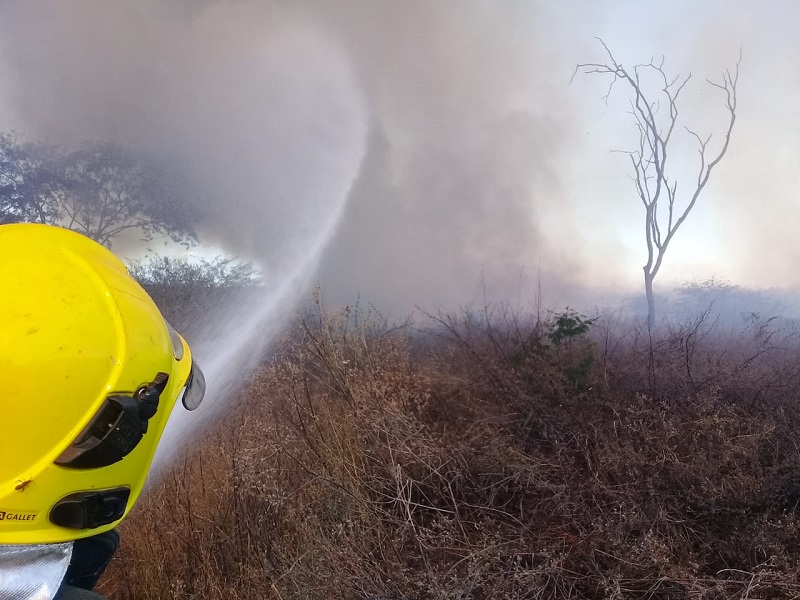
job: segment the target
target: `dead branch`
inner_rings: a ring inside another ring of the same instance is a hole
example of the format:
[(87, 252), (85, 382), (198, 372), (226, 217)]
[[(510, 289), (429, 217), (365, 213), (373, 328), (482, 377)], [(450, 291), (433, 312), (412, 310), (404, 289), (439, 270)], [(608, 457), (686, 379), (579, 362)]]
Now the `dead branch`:
[[(619, 62), (605, 42), (598, 38), (608, 57), (606, 62), (577, 64), (572, 80), (579, 73), (611, 77), (609, 87), (602, 99), (606, 104), (617, 83), (626, 84), (631, 94), (630, 112), (638, 133), (638, 142), (635, 150), (621, 151), (629, 155), (636, 194), (645, 209), (644, 228), (647, 259), (643, 267), (649, 311), (648, 324), (654, 325), (654, 302), (652, 296), (652, 282), (660, 269), (667, 250), (675, 235), (695, 206), (713, 171), (727, 152), (736, 118), (737, 102), (737, 90), (742, 53), (741, 47), (734, 70), (725, 69), (719, 82), (706, 79), (711, 86), (724, 92), (728, 120), (721, 146), (715, 151), (711, 147), (712, 133), (703, 139), (696, 131), (684, 126), (689, 135), (696, 139), (699, 162), (695, 181), (685, 194), (678, 195), (678, 180), (670, 175), (669, 149), (680, 115), (678, 99), (693, 75), (669, 77), (664, 68), (664, 57), (657, 63), (652, 59), (629, 68)], [(652, 90), (652, 77), (657, 82), (656, 91)]]

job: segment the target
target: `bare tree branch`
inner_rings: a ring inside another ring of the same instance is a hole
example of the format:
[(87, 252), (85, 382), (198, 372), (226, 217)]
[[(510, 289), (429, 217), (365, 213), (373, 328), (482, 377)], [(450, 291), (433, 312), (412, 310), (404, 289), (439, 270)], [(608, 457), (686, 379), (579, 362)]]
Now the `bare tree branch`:
[[(687, 193), (688, 199), (682, 203), (678, 193), (678, 180), (669, 178), (668, 149), (680, 115), (678, 104), (679, 97), (693, 75), (669, 77), (664, 69), (664, 56), (658, 64), (651, 58), (649, 62), (635, 65), (630, 69), (617, 61), (607, 44), (597, 37), (609, 60), (603, 63), (582, 63), (577, 65), (571, 80), (579, 73), (612, 77), (607, 92), (602, 98), (606, 105), (617, 81), (625, 83), (632, 95), (629, 112), (632, 116), (638, 132), (638, 148), (633, 151), (624, 151), (630, 158), (636, 192), (645, 210), (644, 228), (647, 259), (643, 268), (648, 306), (648, 324), (651, 330), (655, 322), (655, 306), (653, 294), (653, 280), (659, 271), (668, 248), (675, 235), (695, 206), (713, 171), (727, 152), (736, 118), (738, 81), (742, 55), (741, 47), (735, 69), (723, 71), (721, 83), (706, 79), (711, 86), (724, 92), (726, 110), (729, 116), (722, 144), (714, 154), (711, 150), (712, 133), (704, 138), (688, 127), (683, 127), (698, 143), (699, 165), (694, 185)], [(655, 78), (659, 91), (652, 97), (649, 84)]]

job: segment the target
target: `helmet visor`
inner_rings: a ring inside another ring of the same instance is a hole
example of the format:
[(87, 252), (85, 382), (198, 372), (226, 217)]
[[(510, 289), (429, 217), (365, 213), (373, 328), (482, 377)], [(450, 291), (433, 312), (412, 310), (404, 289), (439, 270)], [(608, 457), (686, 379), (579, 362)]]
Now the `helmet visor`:
[(182, 402), (185, 408), (190, 411), (195, 410), (201, 403), (206, 391), (206, 384), (204, 375), (198, 364), (193, 359), (191, 369), (182, 398)]
[(175, 359), (179, 361), (183, 358), (184, 354), (184, 343), (182, 338), (178, 332), (165, 320), (168, 330), (173, 349), (173, 354)]

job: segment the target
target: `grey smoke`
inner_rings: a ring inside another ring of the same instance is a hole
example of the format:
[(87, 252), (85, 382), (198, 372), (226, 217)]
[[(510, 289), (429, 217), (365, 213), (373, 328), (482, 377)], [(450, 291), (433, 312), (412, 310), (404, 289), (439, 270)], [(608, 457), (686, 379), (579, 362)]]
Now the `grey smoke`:
[[(652, 4), (629, 1), (486, 1), (250, 0), (189, 2), (32, 0), (0, 3), (0, 129), (16, 128), (33, 140), (66, 141), (106, 137), (169, 160), (186, 177), (203, 218), (203, 238), (233, 253), (265, 262), (268, 273), (282, 268), (274, 263), (301, 224), (296, 217), (316, 201), (297, 193), (315, 175), (324, 186), (325, 172), (297, 168), (298, 162), (335, 160), (337, 141), (353, 128), (339, 108), (353, 92), (361, 95), (369, 113), (366, 156), (340, 226), (317, 273), (334, 303), (350, 301), (356, 295), (402, 312), (417, 304), (455, 304), (475, 297), (481, 277), (495, 297), (532, 294), (540, 272), (547, 300), (576, 302), (577, 291), (594, 303), (598, 288), (640, 290), (643, 257), (640, 209), (628, 180), (625, 159), (608, 150), (630, 147), (632, 131), (621, 95), (606, 106), (601, 99), (608, 84), (587, 77), (568, 83), (575, 63), (603, 58), (594, 36), (601, 35), (627, 64), (665, 55), (669, 72), (695, 74), (682, 109), (693, 128), (713, 132), (721, 115), (718, 99), (700, 84), (734, 62), (740, 45), (744, 46), (739, 118), (730, 150), (692, 218), (678, 236), (662, 271), (663, 283), (718, 275), (744, 285), (800, 285), (799, 248), (792, 227), (800, 184), (796, 179), (798, 116), (796, 3), (786, 0), (764, 1), (757, 12), (744, 0)], [(683, 155), (688, 172), (695, 150), (690, 148)], [(309, 84), (315, 69), (326, 75)]]
[[(261, 261), (268, 276), (280, 268), (278, 257), (299, 238), (296, 231), (315, 226), (302, 216), (317, 211), (316, 200), (300, 191), (327, 184), (326, 162), (337, 163), (337, 145), (358, 126), (347, 118), (348, 94), (362, 94), (370, 112), (367, 154), (340, 227), (318, 274), (331, 297), (345, 302), (358, 293), (380, 305), (403, 309), (424, 302), (454, 303), (473, 297), (481, 277), (496, 295), (520, 291), (520, 278), (535, 279), (537, 269), (580, 277), (579, 262), (551, 252), (560, 240), (548, 239), (543, 216), (568, 207), (557, 175), (569, 137), (567, 95), (560, 91), (569, 68), (554, 47), (542, 44), (543, 32), (532, 27), (542, 7), (534, 3), (328, 2), (223, 2), (185, 3), (34, 0), (0, 5), (0, 64), (8, 87), (2, 95), (18, 128), (31, 138), (65, 143), (87, 138), (111, 139), (171, 161), (187, 179), (203, 220), (202, 237), (234, 254)], [(569, 279), (550, 278), (551, 289)], [(318, 171), (302, 168), (303, 163), (319, 165)]]

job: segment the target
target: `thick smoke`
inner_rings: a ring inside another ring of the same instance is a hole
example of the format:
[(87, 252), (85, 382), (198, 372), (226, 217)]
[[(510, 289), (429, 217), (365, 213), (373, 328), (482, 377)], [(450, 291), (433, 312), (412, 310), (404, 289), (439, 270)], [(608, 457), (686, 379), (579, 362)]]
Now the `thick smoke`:
[[(622, 93), (603, 103), (607, 82), (585, 75), (568, 84), (575, 64), (604, 58), (593, 36), (601, 36), (627, 64), (663, 57), (671, 74), (694, 73), (681, 110), (691, 126), (704, 134), (719, 130), (722, 102), (703, 82), (734, 63), (739, 45), (744, 46), (739, 115), (731, 149), (669, 253), (660, 277), (663, 283), (714, 275), (763, 286), (800, 283), (791, 218), (799, 184), (795, 178), (798, 87), (794, 59), (800, 47), (792, 28), (798, 8), (789, 0), (773, 0), (754, 13), (746, 1), (694, 3), (682, 0), (657, 6), (633, 2), (457, 2), (345, 0), (158, 2), (32, 0), (0, 3), (0, 128), (21, 130), (32, 140), (68, 141), (106, 137), (164, 158), (183, 176), (203, 217), (203, 239), (236, 254), (263, 262), (268, 275), (280, 270), (280, 258), (299, 230), (315, 227), (297, 216), (313, 214), (316, 201), (298, 191), (328, 185), (325, 167), (311, 171), (297, 166), (310, 156), (324, 166), (353, 126), (338, 108), (357, 92), (367, 104), (369, 133), (365, 159), (338, 230), (316, 275), (336, 302), (361, 297), (403, 312), (415, 304), (464, 302), (474, 297), (481, 279), (498, 298), (532, 291), (540, 272), (546, 299), (576, 302), (576, 289), (620, 287), (639, 291), (644, 254), (641, 208), (630, 185), (625, 157), (607, 151), (628, 148), (636, 141)], [(690, 141), (672, 156), (682, 156), (688, 173), (696, 155)]]
[(480, 279), (484, 281), (490, 293), (501, 296), (519, 292), (520, 277), (534, 279), (549, 240), (543, 237), (547, 228), (542, 215), (551, 215), (564, 200), (556, 172), (568, 134), (559, 93), (551, 94), (552, 66), (558, 57), (538, 43), (532, 10), (474, 3), (470, 5), (421, 2), (383, 5), (366, 13), (352, 9), (338, 16), (336, 23), (360, 60), (373, 109), (370, 151), (360, 181), (350, 201), (342, 229), (322, 271), (326, 281), (337, 281), (343, 290), (368, 290), (368, 298), (383, 306), (433, 302), (451, 304), (474, 297)]
[[(540, 42), (534, 4), (457, 3), (275, 2), (138, 3), (81, 1), (67, 3), (38, 1), (0, 5), (0, 38), (10, 84), (7, 95), (18, 125), (31, 138), (65, 143), (87, 138), (108, 138), (163, 158), (181, 172), (203, 217), (203, 239), (261, 263), (269, 278), (300, 230), (316, 226), (305, 217), (318, 209), (305, 191), (327, 183), (326, 162), (339, 160), (337, 146), (357, 125), (340, 116), (354, 88), (363, 95), (370, 111), (368, 153), (339, 231), (319, 273), (326, 290), (336, 299), (350, 300), (358, 293), (380, 305), (405, 310), (419, 302), (456, 303), (472, 297), (481, 278), (497, 296), (520, 291), (520, 279), (535, 280), (537, 270), (568, 272), (579, 278), (578, 260), (563, 258), (549, 226), (560, 207), (569, 212), (557, 174), (568, 134), (566, 97), (553, 86), (565, 86), (568, 66)], [(311, 154), (319, 171), (301, 168)], [(316, 89), (308, 89), (309, 70), (317, 74)]]
[(341, 232), (329, 253), (322, 273), (324, 280), (342, 283), (339, 289), (368, 291), (367, 297), (381, 306), (407, 307), (414, 303), (451, 305), (477, 298), (482, 284), (493, 299), (531, 295), (540, 274), (551, 297), (572, 286), (584, 274), (579, 257), (566, 252), (558, 230), (573, 210), (561, 180), (566, 148), (574, 141), (567, 90), (569, 68), (543, 23), (555, 15), (541, 3), (449, 3), (414, 2), (388, 5), (365, 12), (353, 7), (332, 19), (358, 56), (373, 105), (371, 143), (361, 179), (350, 201)]
[[(350, 108), (359, 92), (349, 61), (333, 40), (306, 22), (282, 14), (277, 8), (250, 4), (215, 4), (195, 12), (177, 10), (161, 3), (87, 2), (70, 3), (37, 2), (6, 7), (0, 21), (5, 29), (7, 56), (14, 67), (16, 104), (30, 135), (63, 143), (89, 138), (110, 139), (158, 157), (171, 164), (189, 190), (202, 219), (201, 232), (206, 240), (217, 241), (229, 251), (259, 260), (268, 276), (275, 274), (287, 253), (293, 256), (304, 251), (291, 245), (312, 233), (325, 195), (317, 193), (323, 185), (341, 186), (329, 180), (341, 160), (340, 148), (363, 134), (363, 123), (354, 122)], [(37, 38), (36, 44), (27, 43), (31, 35)]]

